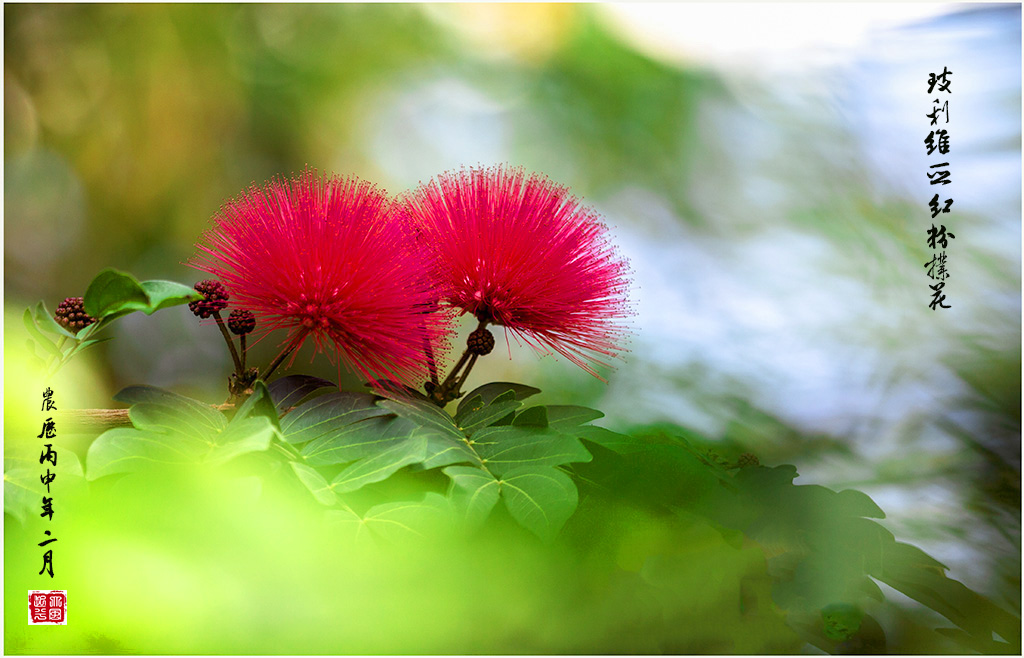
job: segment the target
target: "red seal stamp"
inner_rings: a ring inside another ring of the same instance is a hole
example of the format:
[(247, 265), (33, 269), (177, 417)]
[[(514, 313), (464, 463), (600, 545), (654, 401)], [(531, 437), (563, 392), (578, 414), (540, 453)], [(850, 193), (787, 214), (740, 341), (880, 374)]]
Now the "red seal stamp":
[(67, 625), (67, 592), (63, 590), (28, 590), (28, 607), (29, 611), (28, 620), (29, 625), (47, 624), (58, 625)]

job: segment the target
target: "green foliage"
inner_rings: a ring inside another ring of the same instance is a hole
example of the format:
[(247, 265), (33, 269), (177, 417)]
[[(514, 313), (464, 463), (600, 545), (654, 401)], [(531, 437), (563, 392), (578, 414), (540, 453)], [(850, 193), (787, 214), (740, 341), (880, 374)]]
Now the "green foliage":
[[(797, 472), (793, 466), (735, 468), (707, 458), (706, 451), (693, 447), (685, 439), (662, 434), (648, 437), (647, 446), (631, 445), (620, 454), (617, 466), (602, 458), (599, 469), (577, 469), (589, 481), (602, 481), (619, 495), (637, 499), (678, 514), (695, 514), (712, 522), (716, 528), (737, 530), (764, 549), (768, 573), (773, 578), (772, 597), (811, 642), (827, 650), (843, 652), (846, 640), (867, 641), (858, 634), (872, 634), (877, 626), (873, 621), (860, 630), (843, 611), (858, 610), (883, 597), (872, 579), (883, 582), (941, 614), (968, 633), (970, 642), (965, 647), (984, 646), (995, 632), (1008, 641), (1002, 644), (1002, 652), (1016, 652), (1020, 647), (1019, 619), (945, 575), (946, 567), (915, 547), (897, 542), (890, 532), (869, 518), (885, 518), (881, 509), (865, 494), (855, 491), (835, 492), (817, 485), (793, 485)], [(880, 639), (872, 636), (870, 644), (876, 648)], [(817, 623), (800, 622), (817, 617)]]
[(149, 297), (138, 281), (131, 275), (112, 269), (105, 269), (96, 276), (87, 288), (84, 297), (84, 304), (85, 312), (96, 320), (100, 320), (106, 317), (149, 308)]
[[(87, 480), (171, 464), (221, 463), (255, 451), (289, 464), (293, 482), (326, 508), (326, 524), (355, 545), (381, 546), (428, 539), (448, 532), (483, 533), (507, 520), (520, 526), (547, 545), (593, 549), (605, 533), (614, 538), (616, 562), (607, 568), (636, 572), (655, 599), (685, 615), (709, 615), (708, 627), (740, 610), (731, 624), (745, 626), (753, 609), (772, 619), (781, 618), (805, 641), (832, 653), (885, 651), (885, 632), (871, 613), (885, 602), (878, 580), (945, 616), (958, 628), (931, 630), (933, 637), (976, 651), (1013, 653), (1020, 647), (1019, 619), (945, 575), (946, 567), (920, 550), (901, 542), (875, 521), (885, 514), (865, 493), (849, 490), (836, 492), (818, 485), (794, 485), (797, 470), (791, 465), (768, 467), (727, 459), (666, 429), (633, 436), (590, 425), (602, 413), (578, 406), (521, 406), (538, 390), (514, 384), (490, 384), (468, 394), (453, 417), (425, 399), (388, 392), (312, 394), (333, 384), (316, 378), (292, 377), (266, 387), (261, 381), (232, 417), (201, 402), (148, 386), (129, 387), (115, 397), (128, 405), (133, 428), (109, 430), (92, 443), (86, 462)], [(776, 631), (745, 644), (715, 636), (682, 638), (651, 650), (764, 651), (782, 636)], [(617, 514), (626, 510), (645, 519), (642, 532), (619, 536), (613, 528)], [(17, 508), (20, 500), (16, 469), (6, 483), (8, 500)], [(694, 604), (694, 587), (729, 600)]]
[(329, 482), (317, 471), (313, 468), (304, 464), (297, 462), (292, 462), (290, 465), (299, 479), (310, 491), (318, 502), (325, 505), (334, 505), (338, 500)]
[(374, 404), (374, 397), (367, 394), (340, 392), (319, 397), (297, 407), (281, 420), (282, 433), (286, 441), (295, 444), (311, 442), (324, 442), (337, 443), (341, 446), (350, 444), (337, 440), (337, 435), (346, 433), (349, 425), (371, 418), (387, 415), (387, 411), (377, 408)]
[(270, 399), (265, 386), (258, 382), (251, 397), (231, 418), (207, 405), (180, 395), (149, 386), (135, 386), (122, 390), (114, 399), (131, 404), (129, 414), (133, 428), (117, 428), (106, 431), (90, 445), (87, 456), (87, 479), (92, 480), (115, 473), (127, 473), (174, 465), (203, 463), (215, 465), (224, 463), (246, 453), (268, 450), (273, 438), (281, 435), (273, 420), (260, 412), (264, 406), (260, 399)]
[(350, 509), (332, 510), (327, 513), (328, 523), (343, 529), (344, 534), (354, 541), (370, 539), (386, 542), (397, 542), (425, 537), (450, 522), (449, 507), (445, 497), (435, 493), (427, 493), (422, 501), (405, 501), (376, 505), (360, 515)]
[(325, 388), (334, 387), (333, 383), (322, 378), (305, 375), (289, 375), (275, 380), (268, 385), (270, 396), (279, 414), (283, 414), (315, 392)]
[(463, 400), (459, 403), (455, 417), (461, 423), (466, 414), (481, 408), (485, 405), (491, 405), (498, 402), (497, 398), (501, 397), (503, 401), (514, 400), (520, 402), (527, 398), (540, 393), (540, 389), (521, 384), (502, 382), (496, 382), (483, 385), (464, 396)]
[[(85, 312), (96, 321), (74, 334), (58, 324), (43, 302), (26, 309), (23, 317), (24, 325), (34, 340), (29, 346), (31, 352), (35, 353), (34, 346), (39, 345), (47, 354), (47, 359), (40, 359), (40, 364), (50, 376), (81, 351), (105, 341), (110, 338), (95, 339), (91, 337), (118, 318), (136, 311), (141, 311), (150, 315), (162, 309), (187, 303), (202, 297), (191, 287), (170, 281), (154, 280), (139, 282), (133, 275), (109, 268), (100, 272), (89, 285), (83, 297)], [(50, 336), (58, 337), (56, 343)], [(64, 347), (70, 339), (71, 345)]]
[(487, 469), (497, 475), (503, 475), (514, 469), (537, 467), (552, 467), (573, 462), (583, 462), (590, 461), (591, 455), (575, 437), (560, 433), (545, 427), (541, 428), (529, 425), (523, 426), (497, 427), (486, 428), (473, 435), (471, 443)]
[(442, 471), (452, 480), (449, 498), (454, 509), (468, 527), (473, 528), (484, 522), (499, 499), (500, 487), (498, 480), (488, 471), (482, 468), (463, 466), (449, 466)]
[(551, 540), (575, 510), (578, 503), (577, 488), (566, 474), (554, 468), (541, 466), (524, 466), (513, 469), (502, 475), (499, 481), (501, 495), (510, 513), (519, 523), (545, 540)]
[(859, 629), (864, 616), (862, 610), (856, 606), (842, 603), (826, 605), (821, 611), (825, 634), (829, 639), (844, 641), (852, 637)]
[(493, 425), (511, 415), (521, 406), (521, 401), (514, 399), (506, 399), (499, 402), (493, 402), (485, 405), (482, 401), (475, 406), (469, 408), (474, 409), (461, 415), (456, 414), (455, 421), (463, 431), (471, 433), (488, 426)]
[(164, 308), (187, 303), (202, 298), (192, 287), (173, 282), (161, 280), (149, 280), (141, 283), (130, 274), (113, 269), (107, 268), (99, 273), (88, 286), (83, 298), (86, 313), (100, 324), (108, 323), (114, 319), (135, 311), (141, 311), (149, 315)]
[[(385, 479), (406, 465), (426, 470), (443, 468), (451, 481), (447, 501), (469, 527), (483, 522), (499, 499), (503, 500), (511, 516), (536, 535), (551, 540), (577, 506), (577, 490), (570, 477), (554, 468), (572, 462), (586, 462), (592, 458), (579, 439), (549, 425), (546, 407), (533, 407), (515, 415), (524, 399), (540, 391), (523, 385), (498, 383), (485, 385), (467, 395), (454, 418), (426, 400), (381, 391), (380, 397), (354, 393), (335, 393), (321, 396), (296, 407), (282, 419), (283, 440), (301, 446), (298, 457), (308, 466), (344, 465), (331, 481), (298, 468), (296, 473), (320, 503), (335, 504), (332, 494), (350, 492)], [(554, 414), (559, 427), (569, 430), (601, 414), (578, 407), (557, 407)], [(511, 415), (510, 424), (496, 425)]]
[(384, 480), (404, 466), (422, 462), (426, 454), (427, 442), (424, 436), (414, 436), (402, 440), (386, 449), (346, 466), (331, 483), (331, 489), (342, 493), (356, 490), (367, 484)]
[(66, 491), (79, 485), (83, 478), (83, 469), (78, 457), (72, 450), (55, 443), (52, 449), (58, 453), (56, 466), (46, 463), (43, 467), (38, 460), (11, 455), (4, 455), (4, 513), (10, 515), (24, 525), (28, 520), (40, 516), (41, 495), (46, 491), (39, 478), (48, 470), (58, 476), (53, 483)]

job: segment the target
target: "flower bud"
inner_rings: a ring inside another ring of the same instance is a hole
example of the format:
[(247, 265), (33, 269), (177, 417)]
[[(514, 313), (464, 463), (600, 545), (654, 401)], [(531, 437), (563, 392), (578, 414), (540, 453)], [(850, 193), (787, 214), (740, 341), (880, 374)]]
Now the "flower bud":
[(231, 312), (227, 321), (227, 325), (231, 332), (237, 335), (245, 335), (252, 332), (256, 325), (255, 317), (252, 312), (242, 309), (236, 309)]
[(203, 294), (206, 299), (190, 302), (188, 305), (191, 312), (201, 318), (205, 319), (227, 307), (229, 297), (227, 291), (221, 283), (215, 280), (208, 279), (199, 282), (194, 285), (195, 290)]
[(55, 314), (55, 320), (64, 328), (76, 333), (88, 326), (96, 321), (86, 314), (84, 308), (84, 301), (82, 297), (68, 297), (61, 302), (56, 309)]

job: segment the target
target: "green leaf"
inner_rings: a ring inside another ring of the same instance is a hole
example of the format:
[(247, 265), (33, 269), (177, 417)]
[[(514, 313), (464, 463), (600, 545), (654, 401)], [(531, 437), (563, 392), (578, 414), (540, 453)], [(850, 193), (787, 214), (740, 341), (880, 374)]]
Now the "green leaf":
[(268, 450), (273, 437), (279, 436), (279, 431), (274, 425), (270, 418), (261, 415), (257, 416), (242, 417), (236, 416), (218, 438), (217, 444), (205, 457), (203, 462), (213, 464), (221, 464), (243, 454)]
[(409, 438), (417, 428), (412, 422), (389, 414), (385, 416), (376, 416), (341, 426), (315, 440), (311, 441), (304, 446), (301, 453), (307, 463), (314, 466), (346, 463), (374, 455), (392, 447)]
[(533, 395), (540, 393), (540, 389), (520, 384), (505, 382), (495, 382), (481, 386), (466, 394), (458, 406), (456, 415), (467, 413), (473, 406), (475, 398), (479, 396), (484, 405), (489, 404), (502, 395), (512, 390), (514, 398), (521, 401)]
[(456, 419), (463, 431), (471, 436), (476, 431), (492, 424), (510, 414), (520, 407), (522, 403), (516, 400), (508, 400), (501, 402), (493, 402), (474, 411), (465, 414), (464, 418), (460, 421)]
[(465, 426), (464, 418), (468, 415), (476, 411), (483, 409), (485, 405), (480, 395), (475, 395), (471, 397), (467, 396), (459, 403), (454, 419), (461, 428)]
[(150, 301), (147, 292), (134, 276), (109, 268), (100, 272), (89, 285), (84, 296), (84, 307), (87, 314), (96, 320), (100, 320), (110, 315), (149, 308)]
[(131, 405), (145, 402), (186, 409), (201, 419), (201, 425), (213, 431), (220, 431), (226, 426), (226, 420), (223, 414), (207, 404), (157, 387), (142, 385), (137, 385), (124, 388), (113, 396), (113, 400)]
[(578, 503), (578, 492), (571, 479), (565, 474), (552, 467), (530, 467), (512, 469), (499, 479), (501, 495), (510, 514), (524, 527), (546, 541), (551, 541), (575, 510)]
[(843, 641), (848, 639), (854, 635), (860, 627), (863, 616), (863, 612), (858, 606), (845, 603), (833, 603), (821, 609), (821, 617), (825, 634), (830, 640)]
[(336, 433), (345, 432), (345, 426), (368, 418), (388, 415), (388, 411), (377, 406), (375, 396), (363, 393), (337, 392), (318, 397), (303, 403), (281, 419), (281, 429), (285, 441), (296, 444), (327, 438)]
[(860, 591), (876, 601), (881, 602), (885, 600), (884, 595), (881, 590), (871, 577), (865, 576), (860, 585)]
[(442, 470), (451, 480), (449, 495), (452, 505), (468, 526), (474, 527), (484, 522), (499, 499), (500, 487), (497, 480), (487, 471), (481, 468), (462, 466), (451, 466)]
[(30, 308), (26, 308), (23, 315), (23, 321), (27, 330), (36, 341), (40, 345), (47, 351), (58, 358), (62, 357), (62, 353), (55, 343), (49, 338), (41, 333), (37, 327)]
[(470, 443), (484, 460), (484, 464), (494, 475), (501, 475), (519, 467), (554, 466), (572, 462), (587, 462), (592, 459), (591, 455), (576, 438), (544, 428), (514, 427), (492, 427), (482, 430), (475, 435)]
[(435, 493), (427, 493), (422, 501), (416, 502), (410, 501), (387, 503), (375, 506), (366, 512), (363, 517), (363, 524), (378, 537), (390, 542), (397, 542), (412, 538), (420, 538), (429, 536), (431, 532), (450, 523), (451, 511), (448, 502), (442, 495)]
[(327, 380), (317, 377), (305, 375), (289, 375), (275, 380), (267, 386), (272, 400), (280, 413), (285, 413), (290, 408), (297, 405), (307, 396), (320, 389), (329, 387), (334, 388), (335, 384)]
[(36, 325), (40, 330), (74, 339), (75, 335), (60, 325), (50, 313), (44, 303), (45, 302), (39, 301), (33, 310), (33, 314)]
[(510, 412), (505, 416), (489, 424), (490, 427), (506, 426), (510, 426), (515, 417), (515, 412)]
[(132, 428), (116, 428), (104, 432), (90, 445), (87, 455), (87, 479), (91, 481), (107, 475), (148, 469), (167, 464), (184, 464), (198, 462), (213, 446), (212, 442), (197, 440), (186, 434), (143, 431)]
[(333, 491), (331, 486), (319, 472), (307, 465), (296, 462), (289, 463), (299, 479), (311, 492), (317, 501), (325, 505), (334, 505), (337, 501), (337, 497)]
[(64, 359), (66, 360), (93, 346), (113, 339), (113, 337), (103, 337), (105, 338), (85, 340), (80, 342), (76, 345), (65, 355)]
[(135, 311), (142, 311), (149, 315), (161, 309), (201, 299), (202, 295), (189, 286), (174, 282), (162, 280), (151, 280), (140, 283), (132, 274), (109, 268), (100, 272), (89, 285), (84, 296), (84, 306), (86, 313), (98, 321), (99, 325), (104, 325), (110, 320)]
[(139, 402), (130, 408), (128, 414), (133, 426), (138, 430), (180, 434), (197, 439), (207, 439), (211, 434), (219, 432), (227, 426), (227, 420), (220, 413), (214, 425), (208, 424), (203, 416), (184, 406), (169, 405), (151, 402)]
[(35, 347), (36, 342), (29, 338), (25, 342), (25, 348), (32, 357), (39, 360), (39, 356), (36, 352)]
[(886, 548), (885, 562), (887, 569), (896, 570), (906, 570), (918, 568), (927, 569), (939, 573), (946, 571), (948, 567), (930, 556), (922, 550), (912, 545), (899, 542), (895, 542)]
[(1001, 642), (988, 638), (974, 636), (960, 629), (950, 628), (936, 628), (936, 632), (971, 650), (983, 655), (1014, 654), (1012, 645), (1005, 642)]
[(878, 506), (868, 495), (856, 490), (844, 490), (837, 493), (836, 498), (836, 507), (853, 516), (857, 516), (871, 518), (885, 518), (885, 514)]
[(422, 436), (414, 436), (372, 456), (363, 459), (343, 469), (330, 484), (334, 491), (343, 493), (356, 490), (367, 484), (384, 480), (404, 466), (422, 461), (426, 455), (426, 438)]
[(512, 422), (513, 426), (533, 427), (544, 428), (548, 427), (548, 420), (546, 408), (542, 406), (536, 406), (525, 410), (517, 415)]
[(427, 537), (449, 525), (451, 516), (450, 508), (446, 499), (438, 493), (427, 493), (422, 501), (403, 501), (383, 504), (372, 507), (362, 517), (349, 510), (332, 510), (327, 513), (330, 524), (342, 528), (350, 534), (350, 541), (356, 541), (368, 538), (387, 543), (395, 543)]
[(939, 569), (919, 565), (897, 564), (905, 559), (916, 560), (916, 557), (898, 555), (891, 560), (889, 555), (902, 553), (906, 544), (896, 543), (886, 550), (886, 564), (882, 576), (874, 575), (881, 581), (942, 615), (974, 636), (991, 639), (993, 631), (1009, 642), (1012, 653), (1020, 653), (1020, 619), (996, 605), (988, 599), (971, 590), (958, 581), (947, 578)]
[(756, 496), (766, 491), (792, 486), (792, 481), (798, 476), (796, 466), (785, 464), (773, 467), (743, 468), (735, 476), (735, 481)]
[(139, 284), (148, 298), (148, 306), (142, 309), (148, 316), (159, 310), (170, 307), (175, 306), (202, 299), (202, 294), (196, 291), (193, 287), (178, 283), (164, 280), (148, 280)]
[(423, 430), (427, 440), (427, 447), (426, 456), (422, 464), (422, 468), (427, 469), (436, 468), (461, 463), (467, 463), (482, 466), (481, 459), (468, 443), (465, 437), (454, 437), (448, 434), (433, 430)]
[(572, 430), (572, 434), (580, 438), (620, 454), (626, 454), (635, 453), (643, 450), (647, 444), (644, 440), (635, 437), (614, 432), (602, 427), (594, 426), (582, 426)]
[(585, 407), (572, 405), (548, 405), (546, 408), (549, 427), (550, 426), (561, 431), (568, 431), (605, 416), (602, 412)]
[(89, 480), (115, 473), (143, 470), (163, 464), (207, 463), (220, 464), (245, 453), (268, 449), (272, 439), (278, 432), (271, 418), (253, 414), (259, 407), (259, 396), (267, 394), (257, 386), (256, 399), (247, 409), (245, 405), (230, 423), (223, 414), (202, 403), (169, 391), (147, 386), (125, 388), (114, 397), (118, 400), (133, 403), (128, 412), (134, 427), (109, 430), (98, 437), (89, 448), (87, 459)]
[(76, 454), (72, 450), (53, 443), (53, 450), (58, 453), (56, 467), (48, 463), (41, 467), (36, 458), (23, 458), (8, 456), (4, 458), (4, 513), (10, 515), (22, 524), (32, 519), (38, 520), (41, 510), (42, 496), (46, 495), (46, 488), (40, 479), (48, 469), (58, 476), (50, 487), (62, 487), (65, 492), (69, 484), (69, 478), (80, 480), (83, 476), (82, 466)]
[(253, 384), (253, 392), (238, 409), (235, 414), (235, 419), (242, 419), (252, 417), (266, 417), (277, 430), (281, 429), (277, 411), (267, 387), (260, 379)]
[(506, 402), (511, 401), (517, 400), (516, 392), (510, 389), (498, 395), (486, 404), (498, 404)]
[(398, 397), (386, 392), (381, 392), (387, 399), (377, 401), (378, 406), (409, 420), (426, 429), (432, 429), (444, 435), (457, 439), (464, 438), (464, 434), (454, 423), (452, 417), (432, 403), (416, 399)]
[(45, 488), (39, 479), (42, 474), (39, 469), (27, 468), (13, 468), (4, 472), (4, 513), (10, 515), (23, 524), (30, 518), (39, 513), (41, 501), (41, 496), (45, 494)]

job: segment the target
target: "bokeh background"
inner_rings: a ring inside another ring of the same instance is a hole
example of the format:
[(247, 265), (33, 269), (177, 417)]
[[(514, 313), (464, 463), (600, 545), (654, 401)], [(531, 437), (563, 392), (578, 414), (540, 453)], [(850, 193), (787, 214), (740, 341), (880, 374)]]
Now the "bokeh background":
[[(26, 305), (80, 295), (98, 270), (112, 265), (144, 279), (199, 280), (185, 263), (219, 205), (252, 183), (311, 167), (370, 179), (396, 195), (445, 170), (480, 164), (520, 164), (568, 186), (604, 216), (633, 269), (634, 333), (629, 352), (603, 383), (551, 356), (541, 358), (512, 340), (475, 368), (470, 385), (498, 379), (541, 387), (547, 402), (586, 404), (604, 410), (611, 429), (670, 422), (759, 455), (763, 464), (796, 463), (803, 482), (862, 489), (887, 511), (886, 527), (951, 567), (950, 575), (1020, 615), (1021, 207), (1021, 14), (1019, 5), (694, 5), (453, 4), (436, 5), (4, 5), (4, 202), (5, 430), (27, 432), (18, 414), (36, 407), (34, 387), (24, 387), (25, 336), (20, 317)], [(148, 383), (216, 402), (223, 400), (230, 363), (217, 330), (178, 308), (151, 316), (128, 316), (110, 330), (115, 337), (64, 372), (67, 405), (102, 408), (123, 385)], [(928, 180), (928, 73), (951, 69), (950, 119), (952, 183), (939, 191), (956, 201), (941, 221), (957, 235), (949, 249), (948, 310), (931, 311), (927, 276)], [(332, 365), (303, 352), (293, 369), (336, 379)], [(268, 340), (254, 348), (255, 360), (265, 362), (278, 347)]]

